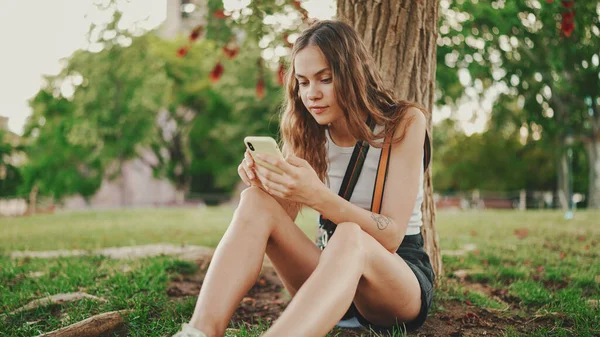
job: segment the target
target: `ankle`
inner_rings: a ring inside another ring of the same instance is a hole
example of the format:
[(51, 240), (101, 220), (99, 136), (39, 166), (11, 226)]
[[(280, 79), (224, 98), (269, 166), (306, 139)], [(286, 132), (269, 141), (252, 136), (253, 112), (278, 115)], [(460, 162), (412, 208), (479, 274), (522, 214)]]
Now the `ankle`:
[(190, 326), (200, 331), (207, 337), (219, 337), (224, 336), (224, 331), (220, 331), (217, 329), (213, 327), (215, 326), (205, 324), (201, 319), (193, 319), (187, 324)]

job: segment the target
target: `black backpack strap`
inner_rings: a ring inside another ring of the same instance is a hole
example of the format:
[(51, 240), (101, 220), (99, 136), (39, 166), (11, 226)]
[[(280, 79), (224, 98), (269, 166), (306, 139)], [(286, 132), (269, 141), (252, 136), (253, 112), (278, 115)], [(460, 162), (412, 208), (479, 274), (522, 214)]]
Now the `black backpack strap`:
[[(368, 142), (363, 140), (356, 143), (339, 190), (338, 195), (349, 201), (359, 177), (370, 146)], [(320, 215), (319, 218), (319, 236), (317, 239), (317, 245), (322, 249), (324, 248), (327, 242), (334, 232), (337, 225)], [(367, 122), (372, 132), (375, 127), (375, 121), (368, 115)]]
[(424, 159), (423, 157), (424, 171), (426, 171), (427, 170), (430, 164), (431, 160), (431, 156), (432, 148), (430, 140), (429, 132), (430, 131), (426, 130), (424, 145)]

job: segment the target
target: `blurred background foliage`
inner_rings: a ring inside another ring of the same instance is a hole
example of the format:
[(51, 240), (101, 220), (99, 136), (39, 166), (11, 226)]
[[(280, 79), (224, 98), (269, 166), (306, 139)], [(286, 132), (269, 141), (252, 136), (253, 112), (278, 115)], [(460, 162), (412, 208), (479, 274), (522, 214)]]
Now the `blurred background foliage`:
[[(119, 27), (118, 0), (104, 2), (105, 8), (114, 10), (113, 20), (109, 24), (90, 27), (89, 40), (102, 45), (99, 51), (79, 50), (66, 60), (64, 70), (56, 76), (46, 78), (46, 83), (30, 102), (33, 112), (27, 124), (18, 149), (6, 141), (0, 141), (0, 165), (5, 173), (0, 176), (0, 196), (13, 195), (28, 196), (32, 191), (59, 200), (69, 195), (94, 196), (104, 179), (118, 178), (124, 162), (140, 157), (152, 167), (156, 177), (169, 179), (178, 190), (187, 193), (231, 193), (239, 182), (236, 169), (244, 153), (243, 138), (247, 135), (269, 135), (276, 138), (282, 99), (281, 70), (286, 64), (293, 35), (311, 23), (300, 1), (278, 0), (252, 1), (245, 7), (231, 12), (225, 11), (221, 0), (209, 0), (203, 21), (175, 39), (160, 38), (154, 30), (146, 33)], [(437, 193), (453, 193), (476, 189), (505, 192), (521, 190), (558, 190), (566, 174), (560, 164), (569, 146), (573, 152), (573, 190), (588, 194), (598, 178), (592, 170), (597, 160), (588, 148), (598, 140), (600, 94), (598, 57), (600, 42), (600, 5), (591, 1), (491, 1), (441, 0), (437, 60), (437, 108), (448, 107), (452, 114), (434, 126), (434, 185)], [(481, 102), (491, 93), (490, 113), (483, 108), (473, 113), (472, 120), (490, 114), (481, 132), (466, 132), (459, 114), (465, 99)], [(1, 161), (17, 151), (25, 152), (27, 159), (18, 167)], [(264, 57), (267, 49), (276, 51), (274, 57)], [(274, 17), (285, 18), (279, 24), (271, 22)], [(567, 143), (567, 135), (575, 139)]]

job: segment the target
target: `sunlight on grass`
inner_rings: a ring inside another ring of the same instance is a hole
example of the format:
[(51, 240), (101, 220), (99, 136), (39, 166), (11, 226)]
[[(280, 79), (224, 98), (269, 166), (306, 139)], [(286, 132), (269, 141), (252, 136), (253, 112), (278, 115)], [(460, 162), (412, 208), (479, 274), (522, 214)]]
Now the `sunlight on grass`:
[[(56, 308), (47, 307), (11, 316), (5, 326), (11, 326), (10, 335), (28, 336), (51, 330), (104, 311), (133, 308), (135, 312), (127, 317), (129, 331), (136, 336), (163, 336), (173, 332), (187, 319), (194, 306), (195, 298), (189, 297), (174, 301), (166, 296), (167, 282), (175, 275), (192, 275), (199, 267), (192, 263), (166, 257), (131, 260), (115, 260), (95, 256), (51, 259), (10, 259), (5, 254), (15, 250), (91, 249), (107, 247), (163, 243), (201, 245), (215, 248), (232, 218), (234, 209), (228, 206), (198, 208), (171, 208), (120, 210), (96, 212), (63, 213), (17, 218), (0, 218), (0, 311), (9, 312), (35, 298), (62, 292), (86, 291), (109, 300), (101, 304), (86, 300), (62, 306), (60, 310), (68, 316), (55, 315)], [(457, 302), (469, 308), (480, 307), (504, 316), (541, 317), (555, 325), (551, 328), (541, 327), (531, 331), (531, 336), (592, 336), (600, 322), (599, 311), (589, 306), (588, 301), (600, 299), (600, 229), (595, 219), (600, 218), (600, 211), (578, 211), (572, 221), (565, 221), (561, 211), (480, 211), (464, 212), (446, 211), (437, 213), (436, 225), (442, 251), (459, 250), (470, 244), (474, 248), (462, 255), (443, 255), (444, 270), (436, 295), (432, 314), (446, 310), (444, 303)], [(301, 229), (313, 240), (318, 213), (306, 208), (296, 221)], [(250, 329), (241, 327), (234, 335), (254, 337), (265, 331), (266, 325)], [(508, 327), (504, 336), (521, 336)], [(460, 278), (453, 273), (458, 270), (464, 271)]]
[[(22, 250), (88, 249), (161, 243), (201, 245), (215, 247), (230, 223), (235, 209), (228, 206), (188, 208), (166, 208), (104, 211), (66, 213), (62, 212), (52, 215), (40, 215), (16, 218), (0, 218), (0, 249), (5, 251)], [(318, 214), (313, 210), (305, 209), (296, 223), (313, 239)]]

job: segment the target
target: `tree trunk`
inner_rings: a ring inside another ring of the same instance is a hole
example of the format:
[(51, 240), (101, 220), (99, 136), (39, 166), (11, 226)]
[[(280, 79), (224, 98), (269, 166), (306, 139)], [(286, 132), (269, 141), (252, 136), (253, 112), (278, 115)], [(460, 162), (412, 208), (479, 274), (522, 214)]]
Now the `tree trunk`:
[(122, 207), (126, 207), (128, 203), (127, 197), (127, 186), (125, 169), (124, 169), (126, 164), (124, 156), (121, 154), (119, 157), (119, 178), (118, 183), (120, 195), (120, 206)]
[[(438, 0), (366, 0), (362, 1), (350, 0), (337, 0), (337, 12), (338, 18), (354, 26), (373, 56), (376, 64), (379, 68), (384, 79), (400, 98), (422, 104), (427, 110), (428, 128), (431, 136), (431, 113), (433, 105), (436, 67), (436, 57), (438, 30)], [(435, 228), (435, 208), (433, 197), (431, 169), (425, 173), (424, 183), (423, 222), (423, 233), (425, 240), (425, 248), (430, 256), (434, 271), (438, 277), (442, 274), (441, 256), (438, 237)]]
[(569, 189), (568, 168), (568, 164), (566, 151), (561, 151), (558, 158), (557, 173), (557, 199), (556, 197), (557, 206), (564, 211), (568, 210), (569, 204), (568, 202), (569, 198)]
[(591, 209), (600, 209), (600, 104), (596, 101), (592, 99), (591, 106), (593, 116), (590, 120), (592, 128), (590, 134), (590, 138), (586, 139), (584, 144), (587, 153), (589, 169), (588, 196), (587, 207)]
[(176, 188), (175, 197), (175, 203), (178, 205), (184, 204), (186, 200), (185, 197), (186, 194), (189, 189), (190, 188), (184, 187), (178, 187)]
[(600, 208), (600, 139), (597, 137), (593, 137), (590, 141), (585, 143), (585, 148), (587, 153), (589, 165), (589, 183), (588, 200), (587, 204), (588, 208), (595, 209)]

